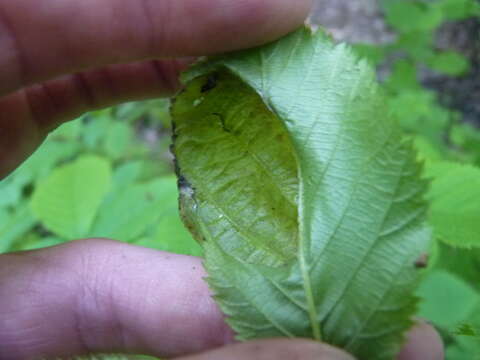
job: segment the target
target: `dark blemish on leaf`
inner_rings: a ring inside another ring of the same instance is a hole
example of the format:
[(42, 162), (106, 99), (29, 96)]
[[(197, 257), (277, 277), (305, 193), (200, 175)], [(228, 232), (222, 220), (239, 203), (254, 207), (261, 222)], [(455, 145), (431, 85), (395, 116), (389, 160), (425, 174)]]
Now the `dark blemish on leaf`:
[(429, 255), (426, 253), (424, 253), (420, 255), (416, 261), (415, 260), (414, 266), (418, 269), (426, 268), (428, 265), (428, 259)]
[(219, 118), (222, 129), (226, 132), (230, 133), (232, 131), (226, 126), (226, 122), (225, 119), (223, 115), (219, 113), (213, 113), (211, 114)]
[(192, 187), (190, 183), (188, 181), (183, 175), (179, 174), (178, 177), (178, 186), (180, 190), (185, 189), (192, 189)]
[[(173, 155), (174, 155), (174, 147), (176, 140), (178, 137), (176, 125), (175, 121), (172, 119), (171, 123), (172, 129), (172, 145), (170, 145), (170, 150)], [(172, 115), (172, 112), (171, 113)]]
[[(175, 147), (176, 135), (174, 135), (173, 138), (174, 143), (170, 146), (170, 152), (171, 152), (173, 156), (173, 160), (174, 170), (177, 177), (177, 183), (179, 190), (186, 189), (191, 189), (192, 187), (191, 185), (186, 178), (182, 175), (181, 171), (176, 154)], [(175, 127), (174, 130), (175, 132)]]
[[(195, 190), (189, 181), (185, 177), (182, 173), (180, 167), (176, 154), (176, 143), (177, 137), (175, 123), (172, 123), (173, 129), (173, 143), (170, 147), (170, 150), (173, 156), (173, 160), (174, 170), (177, 177), (177, 186), (179, 190), (181, 199), (184, 196), (188, 196), (194, 198)], [(182, 211), (181, 206), (182, 208), (181, 202), (179, 202), (179, 208), (180, 212)]]
[(218, 73), (214, 73), (210, 75), (209, 75), (207, 79), (207, 82), (203, 85), (201, 89), (201, 93), (204, 93), (209, 91), (213, 89), (217, 86), (218, 77)]

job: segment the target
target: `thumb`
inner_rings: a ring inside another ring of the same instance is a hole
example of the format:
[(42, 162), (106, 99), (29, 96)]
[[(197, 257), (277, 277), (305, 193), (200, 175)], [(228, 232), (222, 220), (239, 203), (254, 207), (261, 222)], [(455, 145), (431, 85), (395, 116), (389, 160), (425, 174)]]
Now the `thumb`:
[(177, 360), (278, 360), (354, 360), (353, 357), (342, 351), (327, 345), (312, 341), (297, 339), (293, 340), (277, 339), (270, 339), (236, 344), (228, 346), (215, 350), (191, 356), (179, 358)]

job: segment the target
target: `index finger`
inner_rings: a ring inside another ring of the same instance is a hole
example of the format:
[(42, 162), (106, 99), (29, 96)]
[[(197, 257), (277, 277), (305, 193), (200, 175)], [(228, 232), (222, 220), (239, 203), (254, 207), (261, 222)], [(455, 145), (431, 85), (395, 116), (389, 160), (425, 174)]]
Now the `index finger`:
[(138, 0), (41, 0), (0, 0), (0, 96), (31, 84), (69, 73), (110, 64), (124, 63), (158, 57), (168, 57), (202, 55), (253, 46), (272, 40), (298, 27), (307, 15), (310, 7), (310, 0)]

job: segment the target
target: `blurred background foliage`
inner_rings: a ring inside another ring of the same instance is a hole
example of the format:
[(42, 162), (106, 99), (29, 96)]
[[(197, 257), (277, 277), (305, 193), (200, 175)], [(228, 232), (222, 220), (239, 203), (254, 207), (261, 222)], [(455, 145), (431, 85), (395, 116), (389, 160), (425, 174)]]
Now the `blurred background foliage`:
[[(480, 119), (480, 31), (480, 3), (475, 0), (438, 0), (434, 1), (400, 0), (384, 0), (378, 4), (389, 29), (394, 31), (393, 40), (382, 44), (354, 44), (355, 48), (360, 55), (367, 58), (378, 70), (378, 77), (384, 85), (391, 111), (397, 119), (418, 150), (418, 159), (424, 163), (424, 177), (432, 181), (427, 197), (431, 205), (428, 216), (436, 241), (429, 257), (429, 266), (417, 293), (422, 299), (419, 308), (419, 315), (429, 320), (439, 329), (446, 345), (446, 360), (480, 359)], [(463, 47), (453, 41), (441, 43), (440, 34), (447, 28), (468, 28), (469, 37)]]
[(201, 250), (181, 224), (178, 214), (176, 179), (172, 171), (171, 156), (169, 152), (170, 130), (167, 100), (156, 100), (121, 105), (117, 107), (90, 113), (61, 127), (52, 133), (38, 151), (10, 176), (0, 183), (0, 251), (29, 249), (52, 245), (75, 239), (92, 237), (111, 238), (157, 249), (200, 256)]
[[(474, 0), (387, 0), (378, 2), (378, 11), (392, 37), (385, 43), (357, 43), (353, 46), (359, 54), (377, 67), (379, 80), (384, 84), (391, 110), (415, 145), (425, 166), (424, 176), (433, 182), (427, 196), (431, 205), (428, 217), (436, 239), (429, 258), (429, 264), (417, 294), (422, 298), (418, 312), (437, 326), (447, 345), (447, 360), (480, 359), (480, 109), (480, 3)], [(176, 181), (170, 151), (170, 123), (167, 100), (153, 100), (126, 104), (88, 114), (57, 129), (34, 155), (10, 176), (0, 183), (0, 252), (38, 248), (86, 237), (107, 237), (156, 249), (201, 256), (202, 251), (182, 225), (178, 213)], [(457, 50), (454, 42), (451, 47), (439, 46), (438, 33), (451, 24), (458, 26), (469, 26), (473, 34), (465, 51)], [(458, 94), (444, 84), (466, 84)], [(460, 106), (457, 100), (460, 95), (466, 100)], [(349, 0), (352, 5), (363, 0)]]

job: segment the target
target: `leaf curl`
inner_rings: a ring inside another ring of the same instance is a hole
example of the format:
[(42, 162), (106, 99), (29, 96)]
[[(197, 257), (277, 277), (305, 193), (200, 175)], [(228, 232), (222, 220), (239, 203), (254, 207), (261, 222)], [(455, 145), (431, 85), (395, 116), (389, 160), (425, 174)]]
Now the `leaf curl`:
[(422, 198), (427, 184), (420, 179), (421, 166), (416, 163), (411, 144), (403, 140), (400, 130), (390, 116), (372, 70), (366, 62), (358, 61), (348, 46), (335, 44), (321, 32), (313, 33), (305, 27), (270, 45), (219, 57), (197, 65), (185, 77), (186, 88), (177, 98), (172, 107), (174, 126), (174, 148), (178, 172), (182, 179), (181, 207), (185, 223), (204, 244), (209, 281), (217, 300), (240, 339), (281, 336), (308, 337), (340, 346), (360, 358), (384, 360), (394, 358), (416, 308), (416, 298), (412, 295), (418, 278), (415, 261), (428, 247), (430, 232), (425, 223), (425, 205)]

